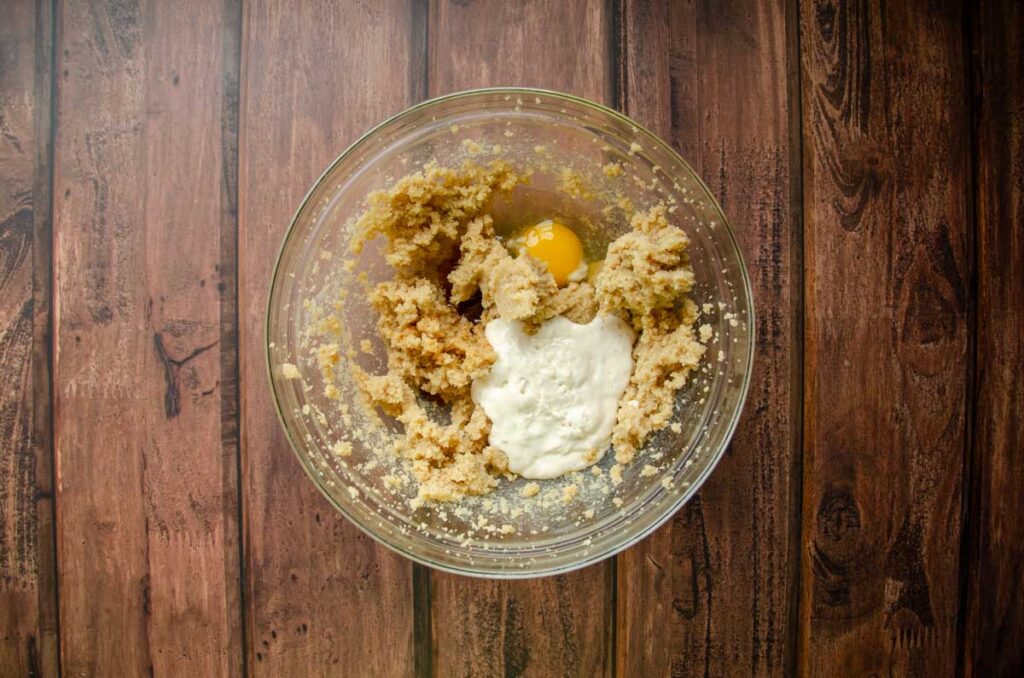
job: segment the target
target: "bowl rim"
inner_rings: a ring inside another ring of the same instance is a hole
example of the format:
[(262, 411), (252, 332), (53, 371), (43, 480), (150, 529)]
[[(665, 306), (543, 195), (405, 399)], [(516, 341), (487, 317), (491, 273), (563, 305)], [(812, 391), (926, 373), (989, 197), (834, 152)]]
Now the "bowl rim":
[[(418, 564), (457, 575), (499, 580), (530, 579), (567, 573), (587, 567), (617, 555), (646, 538), (663, 525), (694, 497), (720, 462), (731, 443), (746, 403), (753, 371), (757, 330), (754, 297), (745, 260), (730, 223), (716, 197), (698, 173), (672, 146), (646, 127), (622, 113), (605, 105), (573, 94), (533, 87), (485, 87), (454, 92), (424, 100), (386, 118), (363, 133), (334, 159), (317, 178), (305, 194), (294, 212), (277, 252), (268, 288), (264, 316), (264, 363), (277, 419), (294, 454), (310, 479), (327, 501), (350, 522), (378, 543)], [(388, 541), (344, 508), (326, 489), (311, 464), (302, 454), (285, 419), (274, 378), (271, 354), (270, 317), (283, 255), (293, 236), (298, 219), (314, 194), (338, 165), (362, 147), (379, 131), (409, 116), (448, 101), (498, 94), (544, 96), (575, 103), (612, 117), (656, 139), (669, 154), (685, 168), (710, 200), (721, 221), (740, 266), (744, 294), (748, 302), (748, 325), (750, 333), (747, 349), (746, 365), (736, 406), (727, 425), (722, 441), (700, 474), (673, 503), (645, 528), (616, 544), (568, 564), (530, 569), (496, 571), (487, 569), (455, 566), (434, 561)]]

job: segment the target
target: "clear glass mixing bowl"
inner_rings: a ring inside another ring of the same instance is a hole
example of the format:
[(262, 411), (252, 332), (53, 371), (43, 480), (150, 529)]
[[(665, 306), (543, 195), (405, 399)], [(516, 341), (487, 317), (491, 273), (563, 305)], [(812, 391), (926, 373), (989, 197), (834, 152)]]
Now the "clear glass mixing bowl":
[[(752, 295), (743, 259), (720, 207), (694, 171), (665, 143), (623, 115), (593, 102), (551, 91), (513, 88), (461, 92), (422, 103), (378, 125), (341, 154), (312, 186), (291, 223), (274, 269), (266, 322), (268, 372), (278, 414), (300, 462), (329, 501), (351, 521), (388, 547), (416, 561), (454, 573), (505, 578), (540, 576), (577, 569), (617, 553), (651, 533), (692, 497), (719, 461), (734, 430), (748, 387), (754, 347)], [(709, 324), (713, 335), (701, 368), (679, 394), (674, 426), (655, 434), (635, 461), (623, 468), (621, 483), (614, 487), (607, 478), (614, 454), (605, 454), (600, 478), (589, 472), (552, 482), (540, 496), (525, 500), (519, 493), (527, 480), (503, 481), (489, 497), (468, 499), (460, 505), (428, 504), (412, 508), (415, 485), (393, 487), (404, 463), (388, 450), (388, 432), (360, 405), (352, 384), (341, 384), (342, 402), (326, 398), (307, 329), (344, 294), (342, 361), (354, 360), (370, 371), (384, 371), (383, 348), (375, 334), (375, 315), (366, 302), (366, 284), (389, 277), (381, 243), (372, 244), (349, 264), (351, 225), (370, 191), (383, 188), (431, 160), (455, 167), (472, 155), (478, 161), (497, 156), (533, 173), (530, 183), (494, 205), (495, 221), (522, 225), (559, 215), (580, 231), (593, 256), (599, 256), (605, 244), (627, 230), (629, 213), (664, 201), (675, 206), (671, 220), (689, 235), (697, 285), (690, 297), (705, 310), (698, 324)], [(336, 442), (356, 430), (376, 431), (344, 457), (336, 453)], [(557, 188), (568, 166), (586, 189), (573, 195)], [(582, 490), (571, 502), (545, 501), (572, 481)], [(284, 362), (297, 365), (301, 378), (287, 378), (282, 372)], [(625, 171), (620, 177), (602, 170), (610, 163), (620, 163)]]

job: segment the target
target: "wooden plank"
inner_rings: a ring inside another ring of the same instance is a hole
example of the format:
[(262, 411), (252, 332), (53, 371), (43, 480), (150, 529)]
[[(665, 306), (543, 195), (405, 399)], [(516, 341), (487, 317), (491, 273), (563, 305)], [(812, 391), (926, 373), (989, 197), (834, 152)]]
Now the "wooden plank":
[(570, 92), (610, 105), (613, 87), (609, 46), (611, 17), (606, 5), (580, 0), (540, 0), (528, 3), (502, 3), (460, 2), (456, 0), (432, 0), (430, 4), (429, 61), (428, 79), (430, 97), (455, 91), (488, 86), (520, 86), (545, 88)]
[[(611, 561), (567, 575), (519, 582), (483, 581), (434, 572), (431, 580), (433, 649), (433, 669), (437, 676), (503, 675), (610, 675), (612, 642), (613, 565)], [(612, 101), (612, 86), (609, 47), (610, 17), (603, 3), (555, 0), (527, 3), (466, 3), (438, 0), (430, 4), (428, 81), (431, 96), (477, 87), (506, 85), (533, 86), (566, 91), (607, 103)]]
[(309, 481), (287, 444), (274, 413), (265, 374), (263, 332), (266, 297), (275, 256), (295, 208), (312, 182), (337, 154), (373, 124), (409, 105), (421, 90), (422, 56), (414, 51), (411, 2), (292, 2), (256, 0), (246, 3), (240, 177), (240, 361), (242, 381), (242, 434), (245, 517), (247, 616), (249, 668), (254, 675), (410, 675), (414, 668), (412, 564), (378, 545), (338, 514)]
[(22, 0), (6, 5), (4, 21), (0, 23), (0, 45), (4, 45), (0, 81), (0, 630), (0, 675), (57, 676), (57, 601), (53, 522), (53, 480), (49, 386), (50, 377), (49, 340), (51, 203), (50, 128), (52, 23), (51, 4)]
[(955, 669), (968, 347), (967, 309), (972, 268), (968, 258), (969, 131), (960, 2), (801, 3), (802, 101), (803, 105), (806, 337), (800, 667), (805, 674), (951, 675)]
[(978, 286), (973, 456), (964, 636), (964, 676), (1007, 676), (1024, 674), (1024, 523), (1024, 492), (1020, 489), (1024, 471), (1024, 429), (1020, 420), (1024, 407), (1024, 388), (1019, 377), (1024, 371), (1024, 351), (1020, 342), (1024, 332), (1024, 57), (1024, 4), (1005, 1), (972, 4), (975, 97), (976, 203)]
[(235, 130), (228, 110), (236, 98), (240, 22), (237, 2), (91, 2), (68, 0), (59, 6), (57, 129), (54, 196), (54, 403), (63, 670), (66, 675), (238, 675), (242, 674), (236, 448), (230, 438), (233, 424), (222, 420), (222, 398), (233, 392), (234, 375), (223, 360), (233, 338), (220, 329), (224, 305), (231, 303), (234, 280), (221, 274), (221, 262), (235, 256), (220, 249), (234, 229)]
[(618, 572), (618, 675), (792, 675), (793, 668), (795, 589), (797, 535), (794, 462), (799, 457), (799, 261), (797, 204), (791, 194), (799, 176), (796, 98), (789, 98), (796, 85), (795, 25), (784, 0), (767, 3), (743, 0), (684, 3), (625, 0), (621, 14), (623, 93), (626, 112), (670, 142), (696, 169), (720, 201), (738, 237), (751, 277), (757, 312), (757, 358), (745, 412), (727, 455), (697, 496), (656, 534), (620, 556)]

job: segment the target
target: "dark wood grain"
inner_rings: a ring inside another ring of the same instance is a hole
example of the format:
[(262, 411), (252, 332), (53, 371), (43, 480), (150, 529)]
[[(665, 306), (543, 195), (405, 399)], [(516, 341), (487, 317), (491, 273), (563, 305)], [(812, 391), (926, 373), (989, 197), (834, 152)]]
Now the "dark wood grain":
[(978, 289), (973, 461), (964, 635), (964, 674), (971, 677), (1024, 675), (1024, 514), (1024, 386), (1020, 380), (1024, 370), (1024, 121), (1024, 4), (1009, 1), (977, 3), (972, 14), (975, 106), (976, 245)]
[(275, 415), (265, 375), (263, 328), (267, 290), (275, 257), (292, 214), (305, 192), (330, 161), (369, 127), (410, 104), (414, 95), (412, 83), (422, 79), (422, 58), (413, 53), (412, 5), (408, 2), (282, 2), (254, 0), (245, 4), (245, 60), (241, 109), (240, 212), (240, 361), (242, 385), (242, 440), (245, 508), (247, 617), (249, 669), (254, 676), (311, 675), (409, 676), (414, 668), (412, 569), (410, 562), (384, 549), (348, 522), (319, 494), (288, 447)]
[(800, 4), (803, 85), (806, 342), (800, 669), (807, 674), (952, 675), (955, 665), (965, 421), (965, 392), (969, 367), (967, 312), (971, 266), (968, 256), (969, 134), (961, 5), (953, 2), (861, 3), (819, 0)]
[(0, 256), (0, 675), (57, 676), (58, 666), (56, 567), (54, 548), (52, 442), (49, 399), (50, 203), (50, 131), (52, 19), (50, 4), (21, 0), (6, 5), (0, 27)]
[(626, 112), (667, 140), (692, 164), (718, 198), (735, 231), (751, 274), (757, 313), (757, 356), (745, 413), (728, 452), (699, 495), (653, 536), (619, 556), (617, 675), (789, 675), (793, 672), (796, 523), (794, 462), (798, 459), (800, 391), (795, 381), (799, 366), (799, 289), (798, 209), (791, 195), (798, 177), (798, 127), (790, 122), (799, 109), (789, 96), (795, 77), (795, 25), (787, 25), (787, 3), (750, 1), (681, 3), (625, 1), (621, 12), (623, 95)]
[(54, 403), (63, 668), (65, 675), (238, 675), (242, 672), (236, 445), (222, 442), (233, 424), (222, 422), (222, 398), (233, 375), (223, 369), (222, 353), (233, 339), (221, 332), (222, 306), (230, 301), (234, 281), (220, 272), (222, 233), (234, 231), (234, 131), (223, 111), (234, 104), (238, 65), (238, 6), (236, 2), (89, 2), (69, 0), (60, 4), (57, 62), (58, 91), (54, 199)]
[[(532, 581), (504, 582), (476, 580), (439, 573), (432, 576), (433, 668), (436, 676), (521, 675), (609, 675), (612, 670), (612, 639), (613, 563), (607, 562), (572, 574)], [(468, 88), (505, 85), (534, 86), (570, 92), (611, 104), (610, 16), (602, 3), (554, 0), (528, 3), (465, 3), (440, 0), (430, 3), (428, 88), (432, 96)]]

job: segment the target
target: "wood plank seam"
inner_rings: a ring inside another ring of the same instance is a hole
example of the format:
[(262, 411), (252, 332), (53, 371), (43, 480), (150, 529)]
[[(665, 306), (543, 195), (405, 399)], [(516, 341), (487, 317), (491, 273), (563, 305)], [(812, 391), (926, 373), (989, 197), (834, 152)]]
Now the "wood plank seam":
[(242, 285), (241, 274), (243, 263), (241, 248), (243, 238), (241, 216), (244, 212), (242, 188), (245, 169), (242, 164), (242, 150), (246, 132), (245, 104), (248, 98), (249, 49), (250, 19), (243, 0), (240, 4), (240, 33), (237, 112), (238, 146), (235, 205), (236, 212), (235, 301), (236, 311), (235, 316), (237, 399), (236, 435), (238, 442), (239, 489), (238, 487), (240, 530), (239, 544), (240, 558), (239, 566), (240, 600), (242, 608), (242, 645), (244, 676), (248, 678), (256, 674), (250, 658), (255, 652), (255, 626), (252, 595), (250, 537), (249, 499), (246, 488), (245, 474), (249, 464), (247, 450), (244, 411), (246, 405), (242, 363)]
[(54, 521), (54, 506), (50, 379), (50, 266), (52, 211), (52, 169), (53, 14), (50, 0), (22, 0), (5, 4), (0, 33), (2, 56), (0, 70), (0, 303), (0, 675), (56, 675), (58, 631)]
[[(627, 100), (627, 70), (625, 65), (626, 45), (628, 39), (623, 19), (626, 0), (607, 0), (606, 12), (608, 19), (608, 54), (607, 65), (609, 84), (609, 105), (628, 116)], [(618, 651), (619, 645), (619, 587), (618, 583), (620, 554), (616, 554), (609, 561), (605, 586), (608, 591), (609, 601), (605, 611), (606, 636), (608, 640), (606, 651), (605, 665), (610, 678), (617, 678), (619, 671)]]
[[(35, 94), (37, 103), (46, 100), (45, 115), (37, 118), (36, 131), (37, 139), (46, 139), (45, 149), (37, 149), (37, 169), (43, 176), (37, 178), (37, 185), (44, 186), (45, 206), (45, 227), (37, 236), (43, 235), (43, 241), (37, 249), (35, 289), (42, 298), (35, 306), (39, 310), (45, 303), (45, 319), (36, 332), (45, 364), (40, 364), (35, 383), (41, 386), (36, 392), (37, 431), (42, 432), (37, 440), (43, 445), (49, 473), (50, 504), (48, 546), (50, 554), (46, 588), (52, 590), (52, 597), (40, 602), (40, 610), (47, 610), (53, 622), (53, 643), (44, 656), (38, 675), (44, 676), (50, 673), (60, 676), (62, 672), (60, 650), (60, 599), (57, 552), (57, 494), (55, 490), (56, 466), (53, 371), (54, 351), (53, 312), (54, 290), (53, 241), (53, 215), (55, 176), (55, 155), (57, 124), (57, 20), (58, 0), (40, 0), (37, 4), (37, 35), (48, 35), (46, 42), (37, 38), (36, 69), (41, 73), (46, 72), (46, 77)], [(42, 114), (44, 107), (39, 106), (37, 112)]]
[(790, 379), (792, 392), (791, 408), (793, 444), (790, 472), (789, 560), (788, 575), (787, 647), (782, 670), (784, 676), (796, 675), (801, 664), (799, 658), (801, 635), (799, 631), (801, 596), (800, 575), (803, 565), (803, 482), (805, 396), (804, 391), (805, 367), (805, 307), (804, 198), (803, 191), (804, 121), (802, 91), (800, 0), (786, 0), (787, 60), (787, 97), (790, 103), (789, 113), (790, 217), (793, 221), (791, 247), (794, 270), (791, 291), (794, 307), (794, 342), (796, 357), (792, 362), (793, 373)]
[(973, 539), (974, 522), (970, 519), (972, 506), (977, 508), (978, 480), (974, 462), (975, 452), (975, 428), (978, 404), (976, 380), (980, 357), (978, 347), (978, 284), (979, 254), (977, 244), (980, 206), (977, 167), (979, 157), (977, 127), (977, 90), (979, 84), (976, 79), (974, 17), (969, 0), (961, 5), (963, 63), (969, 143), (967, 147), (966, 171), (969, 190), (967, 217), (967, 256), (971, 273), (968, 284), (967, 330), (967, 373), (965, 383), (965, 396), (963, 466), (963, 475), (960, 517), (961, 530), (959, 556), (958, 606), (956, 620), (956, 650), (954, 670), (961, 676), (966, 662), (966, 621), (968, 610), (968, 597), (970, 585), (970, 547)]
[(413, 627), (414, 641), (414, 667), (415, 675), (419, 678), (429, 678), (434, 675), (433, 662), (434, 644), (431, 619), (431, 601), (430, 568), (418, 563), (414, 563), (412, 568), (413, 606), (414, 623)]
[(794, 374), (791, 379), (794, 388), (793, 415), (794, 450), (791, 471), (791, 506), (790, 583), (789, 594), (787, 659), (784, 664), (784, 675), (796, 675), (801, 664), (800, 657), (802, 635), (799, 631), (801, 596), (800, 576), (803, 566), (803, 482), (805, 409), (804, 405), (805, 353), (804, 332), (805, 328), (804, 209), (803, 181), (804, 133), (804, 110), (801, 59), (802, 43), (799, 0), (789, 0), (786, 4), (786, 18), (787, 30), (792, 36), (787, 50), (788, 68), (788, 98), (792, 104), (790, 110), (790, 162), (794, 180), (791, 186), (790, 203), (794, 207), (791, 217), (794, 221), (792, 247), (795, 268), (795, 318), (794, 327), (798, 358), (794, 362)]
[[(411, 571), (412, 582), (413, 614), (414, 670), (417, 678), (431, 678), (434, 674), (433, 658), (434, 654), (434, 639), (432, 622), (431, 569), (419, 563), (413, 563)], [(410, 68), (410, 76), (408, 85), (411, 106), (427, 98), (429, 91), (429, 70), (430, 6), (429, 0), (410, 0), (410, 51), (413, 59), (423, 60), (418, 68)]]
[(963, 676), (1020, 675), (1024, 672), (1024, 552), (1020, 517), (1024, 511), (1020, 482), (1024, 475), (1024, 433), (1020, 419), (1024, 398), (1019, 376), (1024, 370), (1020, 338), (1024, 331), (1024, 161), (1024, 58), (1024, 4), (1008, 0), (965, 4), (970, 40), (971, 143), (974, 253), (974, 371), (967, 416), (972, 417), (967, 489), (966, 560), (962, 564), (967, 586), (961, 590), (957, 669)]
[(226, 18), (224, 31), (222, 85), (225, 102), (221, 112), (221, 137), (224, 181), (223, 186), (226, 214), (222, 214), (221, 236), (219, 241), (222, 292), (220, 309), (221, 369), (222, 380), (221, 395), (222, 444), (224, 453), (230, 451), (234, 464), (234, 474), (236, 481), (235, 512), (237, 572), (225, 572), (228, 581), (235, 577), (239, 620), (237, 625), (241, 677), (249, 676), (247, 609), (245, 578), (246, 566), (244, 537), (245, 507), (242, 494), (244, 489), (240, 439), (241, 421), (241, 381), (239, 359), (239, 215), (240, 123), (243, 29), (243, 0), (224, 0)]

